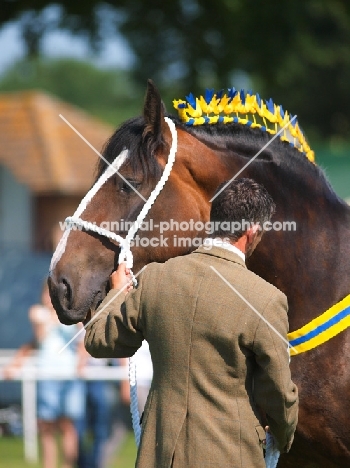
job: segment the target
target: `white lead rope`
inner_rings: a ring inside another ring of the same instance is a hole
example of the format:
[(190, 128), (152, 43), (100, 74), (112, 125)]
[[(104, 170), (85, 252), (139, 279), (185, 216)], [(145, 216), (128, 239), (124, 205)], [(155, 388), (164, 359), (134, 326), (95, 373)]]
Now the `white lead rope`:
[(277, 448), (276, 445), (274, 438), (272, 434), (268, 432), (266, 432), (266, 447), (265, 460), (266, 468), (276, 468), (279, 460), (280, 453)]
[(129, 372), (130, 394), (130, 409), (134, 434), (135, 438), (136, 446), (139, 447), (141, 436), (141, 431), (140, 416), (138, 406), (137, 384), (136, 371), (136, 367), (135, 356), (129, 357)]

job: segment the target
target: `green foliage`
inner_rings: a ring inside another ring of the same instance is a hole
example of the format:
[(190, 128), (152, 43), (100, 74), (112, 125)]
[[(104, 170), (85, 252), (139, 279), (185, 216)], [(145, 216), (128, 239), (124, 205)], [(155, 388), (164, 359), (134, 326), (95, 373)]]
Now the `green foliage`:
[(253, 0), (203, 0), (173, 1), (166, 4), (157, 0), (134, 1), (124, 7), (127, 15), (121, 29), (139, 59), (136, 63), (134, 74), (141, 83), (148, 76), (152, 76), (163, 87), (175, 82), (182, 87), (184, 93), (202, 93), (205, 86), (219, 88), (235, 85), (232, 78), (237, 70), (243, 70), (250, 78), (251, 87), (265, 98), (270, 97), (298, 116), (303, 127), (312, 138), (337, 135), (347, 139), (350, 132), (350, 93), (347, 89), (350, 77), (350, 3), (344, 0), (305, 0), (270, 0), (266, 3)]
[[(272, 97), (274, 101), (296, 115), (312, 147), (316, 144), (333, 156), (325, 162), (326, 169), (337, 164), (336, 181), (342, 171), (344, 177), (341, 192), (348, 196), (345, 177), (349, 157), (347, 149), (339, 158), (333, 148), (348, 147), (350, 131), (350, 53), (350, 2), (346, 0), (270, 0), (264, 3), (253, 0), (178, 0), (167, 2), (159, 0), (91, 0), (87, 2), (55, 1), (57, 16), (55, 20), (47, 13), (53, 3), (43, 0), (29, 2), (21, 0), (5, 0), (6, 6), (0, 10), (0, 25), (12, 20), (19, 20), (30, 59), (22, 61), (0, 79), (0, 92), (30, 88), (43, 89), (85, 109), (93, 115), (116, 125), (128, 118), (141, 113), (147, 78), (152, 78), (158, 87), (169, 112), (173, 112), (172, 100), (184, 97), (191, 92), (197, 95), (203, 94), (205, 87), (219, 89), (233, 86), (251, 88), (265, 98)], [(48, 31), (61, 27), (90, 39), (95, 47), (116, 32), (122, 33), (136, 59), (131, 71), (101, 70), (89, 64), (71, 60), (49, 61), (40, 59), (41, 47)], [(316, 151), (317, 162), (323, 159), (322, 151)], [(332, 169), (327, 171), (333, 179)]]
[[(88, 2), (54, 1), (58, 16), (54, 21), (47, 12), (50, 2), (40, 0), (30, 3), (19, 0), (6, 0), (6, 8), (0, 9), (0, 24), (15, 19), (19, 19), (29, 56), (40, 54), (41, 41), (51, 28), (65, 28), (76, 33), (85, 33), (96, 46), (116, 31), (122, 32), (136, 58), (132, 74), (143, 90), (148, 78), (152, 78), (160, 89), (163, 96), (181, 97), (190, 92), (200, 94), (206, 86), (217, 88), (235, 86), (237, 77), (243, 71), (249, 78), (250, 85), (265, 98), (271, 97), (298, 116), (305, 130), (312, 138), (333, 136), (348, 138), (350, 127), (350, 95), (348, 88), (350, 77), (350, 3), (346, 0), (270, 0), (264, 3), (253, 0), (175, 0), (167, 2), (156, 0), (92, 0)], [(81, 94), (83, 90), (76, 90), (76, 100)], [(70, 95), (68, 90), (63, 90), (65, 96)]]
[(125, 71), (113, 70), (101, 70), (90, 63), (69, 59), (52, 60), (36, 59), (26, 59), (13, 66), (0, 80), (0, 92), (16, 91), (30, 89), (38, 89), (52, 94), (63, 100), (86, 110), (93, 115), (111, 124), (116, 125), (130, 117), (141, 114), (142, 109), (143, 96), (144, 90), (139, 89), (134, 85), (129, 73)]

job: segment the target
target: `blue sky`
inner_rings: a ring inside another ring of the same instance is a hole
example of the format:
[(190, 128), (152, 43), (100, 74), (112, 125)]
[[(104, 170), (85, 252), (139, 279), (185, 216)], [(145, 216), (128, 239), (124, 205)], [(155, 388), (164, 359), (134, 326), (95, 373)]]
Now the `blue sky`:
[[(73, 57), (79, 59), (84, 59), (91, 60), (97, 65), (105, 67), (129, 68), (133, 60), (132, 55), (122, 36), (117, 34), (110, 38), (105, 40), (103, 48), (98, 56), (92, 56), (87, 42), (83, 37), (75, 36), (59, 29), (55, 31), (47, 34), (43, 43), (43, 55), (50, 57)], [(7, 24), (0, 29), (0, 75), (15, 62), (24, 56), (24, 47), (20, 35), (18, 24), (14, 22)]]

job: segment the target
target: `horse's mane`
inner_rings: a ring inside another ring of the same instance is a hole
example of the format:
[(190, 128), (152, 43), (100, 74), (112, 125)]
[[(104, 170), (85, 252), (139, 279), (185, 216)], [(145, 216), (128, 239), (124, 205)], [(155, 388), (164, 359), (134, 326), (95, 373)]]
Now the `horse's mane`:
[(223, 124), (219, 123), (217, 124), (209, 124), (194, 126), (187, 126), (183, 123), (181, 128), (185, 128), (187, 132), (193, 135), (201, 141), (214, 148), (221, 150), (230, 150), (243, 156), (249, 158), (253, 157), (266, 145), (268, 145), (258, 157), (258, 159), (268, 159), (286, 167), (291, 169), (297, 166), (302, 170), (316, 175), (321, 176), (322, 172), (317, 165), (310, 162), (305, 155), (289, 143), (278, 138), (273, 139), (272, 135), (257, 128), (252, 128), (248, 126), (237, 123), (231, 123)]
[[(247, 158), (247, 162), (268, 143), (272, 140), (273, 136), (259, 129), (236, 123), (228, 123), (206, 124), (195, 126), (189, 126), (182, 122), (177, 116), (168, 115), (175, 123), (177, 128), (181, 128), (214, 150), (228, 151)], [(145, 178), (160, 178), (161, 168), (151, 148), (145, 143), (143, 135), (145, 124), (144, 119), (140, 116), (126, 121), (115, 131), (106, 143), (102, 153), (108, 163), (112, 163), (118, 154), (126, 148), (130, 151), (127, 162), (135, 173), (141, 171)], [(325, 184), (335, 196), (335, 194), (322, 169), (308, 160), (306, 156), (288, 142), (280, 140), (277, 136), (256, 159), (273, 161), (287, 172), (292, 174), (296, 172)], [(106, 162), (100, 159), (97, 169), (97, 178), (103, 173), (106, 167)]]
[(229, 150), (249, 159), (253, 157), (266, 145), (268, 145), (257, 159), (264, 159), (273, 161), (290, 173), (297, 171), (324, 180), (325, 184), (330, 184), (320, 166), (309, 161), (305, 154), (289, 143), (278, 138), (278, 137), (271, 141), (273, 136), (259, 129), (236, 123), (220, 124), (206, 124), (195, 126), (188, 126), (175, 116), (174, 120), (177, 126), (183, 129), (211, 148), (222, 151)]

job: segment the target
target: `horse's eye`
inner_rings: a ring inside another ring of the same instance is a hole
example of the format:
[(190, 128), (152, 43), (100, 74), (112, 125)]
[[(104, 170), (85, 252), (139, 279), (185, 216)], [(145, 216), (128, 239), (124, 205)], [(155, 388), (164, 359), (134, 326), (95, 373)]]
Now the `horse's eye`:
[(141, 184), (138, 182), (134, 180), (126, 180), (121, 182), (120, 192), (127, 194), (129, 194), (133, 192), (139, 188)]

